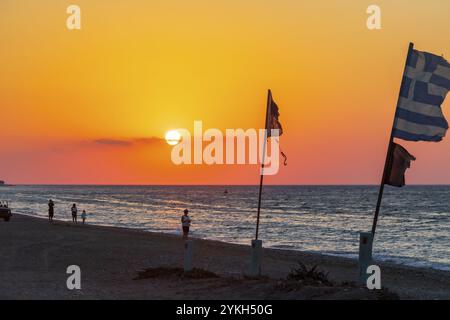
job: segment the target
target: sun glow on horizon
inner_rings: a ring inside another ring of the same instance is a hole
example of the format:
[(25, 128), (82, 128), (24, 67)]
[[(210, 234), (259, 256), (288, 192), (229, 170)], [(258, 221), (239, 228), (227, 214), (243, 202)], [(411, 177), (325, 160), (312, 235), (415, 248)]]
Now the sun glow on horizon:
[(168, 144), (172, 146), (176, 145), (180, 142), (181, 138), (181, 137), (180, 133), (176, 130), (171, 130), (167, 132), (165, 136), (165, 139)]

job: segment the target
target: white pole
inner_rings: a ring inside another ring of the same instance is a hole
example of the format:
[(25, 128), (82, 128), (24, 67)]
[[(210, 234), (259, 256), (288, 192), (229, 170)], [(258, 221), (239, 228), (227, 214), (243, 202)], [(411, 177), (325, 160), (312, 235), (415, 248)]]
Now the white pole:
[(359, 283), (365, 286), (368, 278), (367, 269), (372, 263), (372, 252), (373, 234), (370, 232), (360, 232), (359, 255), (358, 265), (359, 269)]
[(262, 240), (252, 240), (251, 249), (251, 264), (249, 274), (249, 276), (254, 277), (259, 277), (261, 274), (261, 268), (262, 248)]

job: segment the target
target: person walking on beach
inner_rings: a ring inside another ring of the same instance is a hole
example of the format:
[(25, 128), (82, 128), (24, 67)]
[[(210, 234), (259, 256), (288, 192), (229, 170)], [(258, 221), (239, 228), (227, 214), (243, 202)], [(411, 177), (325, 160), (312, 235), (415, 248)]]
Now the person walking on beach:
[(49, 222), (52, 222), (53, 221), (54, 211), (54, 204), (51, 198), (48, 203), (48, 210)]
[(72, 221), (76, 223), (77, 223), (77, 212), (78, 212), (75, 202), (72, 206), (71, 210), (72, 216)]
[(83, 210), (81, 216), (82, 220), (82, 224), (85, 224), (85, 222), (87, 215), (85, 210)]
[(188, 237), (191, 220), (188, 214), (190, 212), (186, 209), (184, 210), (184, 214), (181, 218), (182, 227), (183, 233), (183, 239), (187, 239)]

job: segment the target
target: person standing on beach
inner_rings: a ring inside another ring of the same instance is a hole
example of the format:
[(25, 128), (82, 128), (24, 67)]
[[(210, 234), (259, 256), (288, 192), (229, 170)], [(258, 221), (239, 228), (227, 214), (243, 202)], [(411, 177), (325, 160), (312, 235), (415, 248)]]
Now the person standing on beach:
[(182, 227), (183, 233), (183, 239), (187, 239), (188, 237), (191, 220), (188, 214), (190, 212), (186, 209), (184, 210), (184, 214), (181, 218)]
[(81, 216), (82, 220), (82, 224), (85, 224), (85, 222), (87, 215), (85, 210), (83, 210)]
[(48, 205), (49, 209), (48, 207), (49, 222), (52, 222), (53, 221), (54, 211), (54, 204), (51, 198), (48, 203)]
[(76, 223), (77, 223), (77, 212), (78, 212), (75, 202), (72, 206), (71, 210), (72, 216), (72, 221)]

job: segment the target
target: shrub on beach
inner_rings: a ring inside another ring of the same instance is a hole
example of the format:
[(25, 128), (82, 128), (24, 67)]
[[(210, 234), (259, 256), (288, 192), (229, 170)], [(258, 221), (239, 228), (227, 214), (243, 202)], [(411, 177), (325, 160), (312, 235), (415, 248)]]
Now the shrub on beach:
[(293, 268), (287, 277), (287, 280), (292, 281), (301, 282), (306, 284), (317, 285), (322, 285), (333, 286), (333, 284), (328, 278), (329, 273), (325, 273), (317, 269), (317, 265), (315, 265), (310, 269), (307, 268), (306, 265), (299, 261), (298, 263), (299, 267), (297, 268)]
[(188, 272), (184, 272), (183, 268), (177, 267), (157, 267), (155, 268), (148, 268), (142, 271), (138, 272), (138, 276), (134, 280), (148, 279), (153, 278), (160, 278), (175, 277), (183, 279), (199, 279), (216, 278), (220, 277), (218, 275), (210, 271), (198, 268), (194, 268), (193, 270)]

